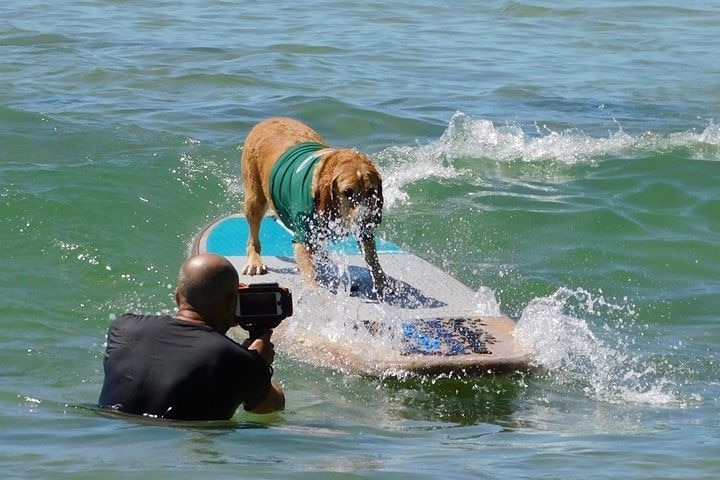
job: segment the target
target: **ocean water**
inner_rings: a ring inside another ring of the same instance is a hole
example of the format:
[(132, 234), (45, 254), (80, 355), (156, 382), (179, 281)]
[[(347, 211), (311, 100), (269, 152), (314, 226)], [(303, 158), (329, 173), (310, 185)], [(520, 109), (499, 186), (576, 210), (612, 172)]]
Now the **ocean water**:
[[(716, 479), (720, 473), (719, 344), (720, 338), (720, 51), (717, 40), (720, 4), (708, 1), (566, 1), (411, 2), (99, 1), (6, 1), (0, 3), (0, 465), (3, 478), (361, 478), (400, 479), (535, 478)], [(377, 162), (385, 182), (386, 209), (381, 235), (437, 265), (478, 291), (479, 309), (499, 309), (518, 321), (517, 336), (531, 348), (543, 370), (526, 376), (373, 378), (349, 374), (277, 354), (276, 376), (287, 392), (287, 411), (262, 418), (239, 412), (231, 421), (205, 424), (171, 423), (103, 416), (93, 407), (101, 386), (104, 336), (112, 317), (126, 311), (169, 312), (177, 270), (197, 232), (212, 218), (240, 210), (239, 148), (252, 124), (278, 114), (307, 121), (334, 145), (361, 148)]]

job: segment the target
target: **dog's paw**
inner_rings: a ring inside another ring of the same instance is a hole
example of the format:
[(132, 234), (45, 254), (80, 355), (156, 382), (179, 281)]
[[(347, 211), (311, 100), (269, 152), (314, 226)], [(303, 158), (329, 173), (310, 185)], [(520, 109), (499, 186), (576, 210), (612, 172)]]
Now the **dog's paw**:
[(241, 274), (250, 276), (259, 275), (263, 275), (267, 273), (267, 266), (262, 263), (247, 263), (244, 267)]

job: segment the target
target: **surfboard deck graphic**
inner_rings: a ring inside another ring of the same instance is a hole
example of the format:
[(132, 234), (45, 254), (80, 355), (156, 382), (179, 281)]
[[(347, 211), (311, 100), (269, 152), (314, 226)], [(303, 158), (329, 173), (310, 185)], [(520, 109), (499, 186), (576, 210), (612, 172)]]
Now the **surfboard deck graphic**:
[[(476, 292), (435, 266), (388, 241), (376, 239), (378, 253), (382, 267), (391, 280), (392, 290), (380, 299), (374, 291), (371, 276), (355, 240), (351, 238), (329, 246), (328, 261), (316, 267), (322, 288), (312, 290), (302, 287), (294, 257), (291, 234), (274, 216), (264, 217), (261, 229), (262, 257), (268, 269), (267, 275), (249, 276), (240, 274), (240, 281), (247, 284), (274, 282), (292, 289), (295, 313), (276, 328), (273, 337), (277, 351), (302, 361), (331, 368), (373, 375), (412, 373), (500, 373), (532, 369), (530, 353), (513, 337), (514, 321), (507, 317), (477, 315)], [(238, 214), (219, 218), (207, 225), (197, 236), (192, 247), (192, 253), (213, 253), (226, 256), (240, 273), (246, 261), (245, 252), (249, 227), (243, 216)], [(230, 334), (242, 339), (243, 331)]]

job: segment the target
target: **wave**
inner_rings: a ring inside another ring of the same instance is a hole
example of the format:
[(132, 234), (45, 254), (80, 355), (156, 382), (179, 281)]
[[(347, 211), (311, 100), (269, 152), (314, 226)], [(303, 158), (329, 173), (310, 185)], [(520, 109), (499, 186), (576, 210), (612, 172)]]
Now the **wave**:
[(711, 120), (702, 132), (691, 130), (666, 134), (647, 132), (637, 135), (627, 134), (616, 121), (617, 129), (604, 137), (594, 137), (576, 128), (558, 131), (536, 124), (526, 127), (511, 123), (500, 125), (486, 119), (477, 119), (457, 111), (440, 138), (423, 145), (390, 147), (377, 154), (376, 159), (383, 169), (384, 191), (388, 205), (408, 200), (404, 188), (416, 182), (428, 179), (455, 179), (475, 185), (482, 185), (484, 180), (501, 176), (503, 180), (522, 181), (562, 182), (572, 177), (566, 173), (575, 166), (593, 166), (606, 159), (634, 159), (660, 155), (676, 155), (682, 159), (712, 161), (720, 161), (720, 125)]

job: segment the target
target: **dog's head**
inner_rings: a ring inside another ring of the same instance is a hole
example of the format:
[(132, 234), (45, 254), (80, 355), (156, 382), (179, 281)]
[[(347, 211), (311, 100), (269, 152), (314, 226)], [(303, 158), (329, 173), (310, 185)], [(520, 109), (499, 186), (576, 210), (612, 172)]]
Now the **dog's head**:
[(382, 180), (375, 166), (366, 155), (354, 150), (336, 150), (328, 155), (323, 166), (325, 182), (318, 182), (318, 209), (323, 213), (329, 214), (333, 221), (337, 221), (342, 229), (351, 231), (362, 241), (373, 237), (375, 228), (382, 222), (383, 199), (382, 190)]

